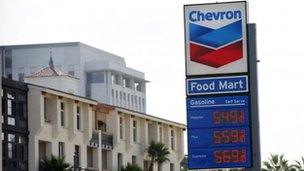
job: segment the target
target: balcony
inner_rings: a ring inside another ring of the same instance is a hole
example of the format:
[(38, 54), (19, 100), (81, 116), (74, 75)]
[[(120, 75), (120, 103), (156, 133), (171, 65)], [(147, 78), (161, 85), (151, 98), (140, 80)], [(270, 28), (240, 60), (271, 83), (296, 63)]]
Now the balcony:
[(99, 146), (99, 132), (97, 131), (93, 131), (92, 137), (89, 143), (89, 147), (93, 147), (98, 148)]
[[(101, 134), (101, 148), (105, 150), (112, 150), (113, 148), (113, 135), (105, 132), (101, 132), (100, 130)], [(89, 143), (89, 147), (98, 148), (99, 146), (99, 131), (93, 131), (92, 137)]]
[(105, 132), (102, 132), (102, 149), (108, 150), (112, 150), (113, 148), (113, 135)]

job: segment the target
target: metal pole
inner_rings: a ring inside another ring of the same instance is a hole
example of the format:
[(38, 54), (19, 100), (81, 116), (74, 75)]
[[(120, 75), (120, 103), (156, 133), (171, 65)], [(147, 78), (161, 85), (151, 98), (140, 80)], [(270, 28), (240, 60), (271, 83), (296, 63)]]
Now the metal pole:
[(257, 68), (256, 37), (256, 24), (249, 24), (247, 25), (248, 35), (248, 47), (249, 65), (250, 75), (251, 107), (251, 122), (252, 128), (251, 126), (252, 138), (252, 166), (254, 167), (250, 168), (246, 169), (246, 170), (251, 171), (261, 171), (261, 162), (260, 141), (260, 134), (259, 117), (258, 96), (258, 87)]
[[(0, 46), (0, 118), (2, 118), (2, 105), (1, 107), (2, 103), (2, 68), (3, 70), (2, 61), (2, 56), (4, 56), (2, 48)], [(0, 139), (1, 144), (0, 149), (0, 171), (2, 171), (3, 166), (2, 163), (2, 139)], [(2, 124), (0, 124), (0, 133), (2, 133)]]

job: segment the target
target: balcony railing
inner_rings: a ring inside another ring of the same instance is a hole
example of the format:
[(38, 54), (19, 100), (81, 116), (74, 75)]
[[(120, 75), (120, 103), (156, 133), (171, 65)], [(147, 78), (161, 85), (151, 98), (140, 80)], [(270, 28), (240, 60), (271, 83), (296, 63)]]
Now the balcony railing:
[(103, 132), (102, 133), (102, 149), (111, 150), (113, 149), (113, 135)]
[[(101, 132), (101, 148), (107, 150), (112, 150), (113, 148), (113, 135), (105, 132)], [(91, 138), (89, 146), (92, 147), (98, 148), (99, 146), (99, 132), (97, 131), (93, 131), (92, 138)]]
[(99, 146), (99, 133), (97, 132), (93, 132), (92, 137), (90, 141), (90, 145), (88, 146), (98, 148)]

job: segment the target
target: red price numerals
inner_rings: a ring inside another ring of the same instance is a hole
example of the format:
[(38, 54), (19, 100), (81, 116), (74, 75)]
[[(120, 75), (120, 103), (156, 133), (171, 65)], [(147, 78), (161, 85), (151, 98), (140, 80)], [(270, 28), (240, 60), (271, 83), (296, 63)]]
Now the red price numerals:
[(214, 151), (214, 159), (215, 163), (219, 164), (224, 163), (245, 163), (246, 161), (246, 149), (234, 149), (230, 150), (218, 150)]
[(222, 130), (214, 131), (213, 134), (213, 139), (215, 144), (219, 144), (224, 143), (224, 144), (229, 143), (245, 143), (246, 139), (246, 133), (245, 129), (242, 129), (238, 130)]
[(237, 110), (219, 111), (214, 111), (213, 114), (213, 123), (216, 124), (223, 124), (230, 123), (234, 124), (243, 123), (245, 122), (245, 114), (244, 110), (240, 109), (242, 110)]

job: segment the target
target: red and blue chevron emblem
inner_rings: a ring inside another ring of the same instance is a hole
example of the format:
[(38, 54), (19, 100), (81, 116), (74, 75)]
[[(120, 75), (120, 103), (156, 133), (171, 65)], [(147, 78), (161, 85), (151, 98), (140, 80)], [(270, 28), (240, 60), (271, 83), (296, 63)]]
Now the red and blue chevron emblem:
[(214, 29), (192, 23), (189, 24), (190, 48), (190, 60), (196, 62), (216, 68), (220, 67), (243, 58), (243, 51), (242, 28), (242, 20), (237, 21), (217, 29)]

